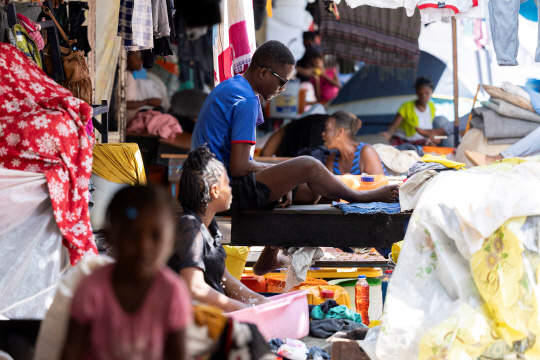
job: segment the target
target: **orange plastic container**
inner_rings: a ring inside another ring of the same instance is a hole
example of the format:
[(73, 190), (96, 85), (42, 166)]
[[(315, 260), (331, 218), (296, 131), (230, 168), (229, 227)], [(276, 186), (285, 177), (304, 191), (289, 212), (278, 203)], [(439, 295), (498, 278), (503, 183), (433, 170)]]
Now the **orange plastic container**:
[(265, 278), (263, 276), (249, 275), (243, 274), (241, 280), (241, 281), (246, 287), (255, 292), (267, 292), (267, 286)]
[(331, 290), (335, 295), (331, 298), (334, 300), (340, 305), (344, 305), (350, 309), (351, 305), (350, 295), (343, 287), (335, 285), (320, 285), (316, 286), (301, 286), (299, 290), (308, 290), (309, 292), (308, 296), (308, 305), (318, 305), (323, 303), (328, 299), (322, 296), (321, 293), (324, 290)]
[(453, 154), (454, 152), (454, 148), (450, 147), (445, 147), (427, 146), (423, 146), (422, 151), (427, 154), (434, 153), (440, 155), (444, 155)]
[[(373, 190), (378, 188), (389, 184), (388, 178), (384, 175), (336, 175), (343, 183), (353, 190), (360, 191)], [(339, 200), (342, 202), (347, 202), (344, 200)]]
[[(283, 293), (286, 285), (285, 278), (286, 280), (286, 275), (280, 274), (275, 275), (269, 275), (267, 278), (267, 291), (273, 293)], [(291, 289), (290, 292), (299, 290), (300, 287), (305, 286), (310, 286), (327, 285), (327, 281), (320, 279), (310, 278), (306, 278), (306, 280), (299, 285)]]

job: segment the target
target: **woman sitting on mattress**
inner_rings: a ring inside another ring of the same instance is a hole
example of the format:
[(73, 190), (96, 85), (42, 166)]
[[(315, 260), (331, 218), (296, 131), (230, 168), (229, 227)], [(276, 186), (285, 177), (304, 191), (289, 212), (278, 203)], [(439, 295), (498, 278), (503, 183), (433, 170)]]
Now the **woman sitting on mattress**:
[(361, 122), (357, 117), (350, 113), (343, 111), (338, 111), (331, 116), (326, 122), (325, 129), (322, 134), (325, 147), (331, 150), (336, 149), (337, 152), (328, 156), (326, 160), (326, 167), (336, 175), (350, 174), (359, 175), (366, 173), (370, 175), (386, 175), (386, 170), (377, 153), (373, 147), (369, 144), (359, 143), (355, 141), (355, 135), (361, 126)]

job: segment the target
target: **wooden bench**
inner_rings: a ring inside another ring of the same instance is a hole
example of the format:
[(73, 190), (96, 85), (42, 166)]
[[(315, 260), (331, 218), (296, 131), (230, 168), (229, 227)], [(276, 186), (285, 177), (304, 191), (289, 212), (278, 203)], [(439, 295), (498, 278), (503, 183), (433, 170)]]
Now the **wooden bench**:
[(344, 215), (342, 211), (329, 205), (294, 205), (285, 209), (277, 208), (271, 211), (249, 211), (232, 218), (231, 244), (237, 246), (283, 246), (287, 247), (316, 246), (345, 247), (390, 247), (393, 243), (403, 240), (405, 231), (405, 224), (412, 215), (408, 213), (388, 214), (352, 214)]

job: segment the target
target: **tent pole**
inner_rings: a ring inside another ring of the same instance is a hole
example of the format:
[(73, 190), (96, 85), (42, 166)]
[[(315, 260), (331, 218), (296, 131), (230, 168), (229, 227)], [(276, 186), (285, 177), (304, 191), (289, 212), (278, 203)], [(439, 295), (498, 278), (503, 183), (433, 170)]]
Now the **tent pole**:
[(459, 97), (458, 84), (458, 71), (457, 48), (457, 29), (456, 20), (453, 15), (451, 18), (452, 23), (453, 53), (453, 64), (454, 86), (454, 109), (455, 113), (454, 128), (454, 147), (457, 148), (459, 141), (459, 123), (458, 102)]

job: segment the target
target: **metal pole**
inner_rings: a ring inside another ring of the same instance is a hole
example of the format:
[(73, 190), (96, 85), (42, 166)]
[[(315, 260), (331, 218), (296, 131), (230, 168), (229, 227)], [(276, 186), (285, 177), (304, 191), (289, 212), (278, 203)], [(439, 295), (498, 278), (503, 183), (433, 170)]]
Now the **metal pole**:
[(454, 128), (454, 147), (458, 148), (457, 147), (459, 143), (459, 125), (458, 102), (459, 97), (458, 84), (459, 86), (458, 79), (458, 71), (457, 48), (457, 28), (456, 21), (455, 17), (451, 17), (452, 21), (453, 46), (453, 64), (454, 86), (454, 109), (455, 113)]

